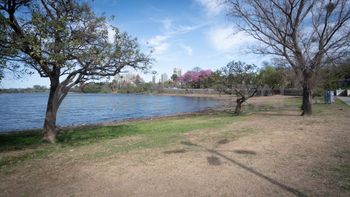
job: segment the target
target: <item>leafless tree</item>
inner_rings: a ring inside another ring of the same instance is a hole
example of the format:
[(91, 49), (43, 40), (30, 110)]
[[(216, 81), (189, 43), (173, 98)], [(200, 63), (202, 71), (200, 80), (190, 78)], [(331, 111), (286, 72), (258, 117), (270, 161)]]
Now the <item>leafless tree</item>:
[(303, 90), (302, 103), (302, 115), (312, 115), (312, 94), (320, 68), (324, 65), (325, 60), (335, 59), (343, 57), (348, 54), (350, 42), (350, 1), (346, 0), (224, 0), (229, 17), (233, 19), (238, 28), (257, 40), (262, 44), (255, 48), (255, 53), (273, 55), (283, 57), (289, 64), (299, 78)]

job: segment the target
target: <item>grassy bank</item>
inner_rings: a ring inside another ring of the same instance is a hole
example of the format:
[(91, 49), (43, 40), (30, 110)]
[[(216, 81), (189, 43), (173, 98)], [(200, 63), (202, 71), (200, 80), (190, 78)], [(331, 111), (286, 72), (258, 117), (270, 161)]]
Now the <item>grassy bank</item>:
[[(11, 134), (0, 135), (0, 150), (2, 153), (11, 152), (24, 152), (19, 154), (5, 154), (0, 157), (0, 167), (11, 165), (33, 159), (40, 159), (44, 158), (53, 152), (57, 153), (66, 151), (76, 147), (90, 145), (96, 143), (106, 143), (110, 140), (125, 137), (135, 136), (141, 138), (134, 143), (122, 142), (115, 143), (109, 152), (113, 152), (128, 151), (141, 148), (147, 148), (158, 147), (170, 144), (175, 141), (181, 138), (183, 133), (198, 130), (212, 128), (219, 128), (231, 122), (240, 120), (245, 117), (234, 117), (228, 113), (197, 115), (189, 117), (174, 117), (165, 119), (141, 121), (122, 124), (111, 126), (101, 126), (88, 128), (72, 129), (66, 130), (60, 133), (56, 144), (50, 144), (42, 143), (40, 139), (41, 136), (40, 131), (22, 132)], [(19, 151), (25, 149), (29, 151)]]
[[(87, 157), (104, 156), (112, 155), (117, 152), (123, 152), (137, 149), (167, 146), (182, 140), (186, 140), (185, 134), (190, 133), (202, 132), (206, 135), (208, 129), (220, 131), (215, 133), (214, 138), (224, 140), (236, 138), (236, 137), (255, 132), (259, 128), (248, 128), (230, 133), (225, 127), (235, 121), (241, 121), (248, 118), (250, 114), (256, 113), (260, 111), (278, 111), (288, 109), (298, 110), (300, 103), (299, 99), (295, 98), (290, 98), (278, 103), (265, 102), (267, 104), (253, 106), (251, 103), (245, 107), (245, 115), (237, 117), (230, 113), (222, 112), (207, 114), (200, 114), (189, 116), (182, 116), (151, 120), (146, 120), (107, 126), (95, 126), (84, 128), (77, 128), (67, 129), (59, 133), (57, 144), (48, 144), (41, 142), (41, 131), (22, 132), (5, 134), (0, 134), (0, 168), (17, 164), (31, 160), (43, 159), (53, 154), (64, 153), (78, 147), (91, 146), (91, 144), (104, 146), (92, 153)], [(329, 105), (317, 104), (314, 111), (319, 114), (325, 110)], [(336, 105), (345, 105), (338, 101)]]

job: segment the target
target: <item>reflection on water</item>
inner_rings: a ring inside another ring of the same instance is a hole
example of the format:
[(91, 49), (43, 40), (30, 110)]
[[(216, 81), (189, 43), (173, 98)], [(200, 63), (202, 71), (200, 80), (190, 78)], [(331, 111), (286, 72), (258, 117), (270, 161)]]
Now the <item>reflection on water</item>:
[[(84, 124), (90, 124), (109, 121), (160, 116), (180, 113), (200, 111), (218, 105), (218, 102), (207, 98), (197, 98), (174, 96), (140, 95), (134, 94), (82, 94), (70, 93), (63, 102), (58, 112), (57, 122), (59, 126), (64, 126)], [(48, 93), (24, 93), (22, 94), (0, 94), (0, 131), (6, 131), (30, 129), (42, 127), (45, 113)]]

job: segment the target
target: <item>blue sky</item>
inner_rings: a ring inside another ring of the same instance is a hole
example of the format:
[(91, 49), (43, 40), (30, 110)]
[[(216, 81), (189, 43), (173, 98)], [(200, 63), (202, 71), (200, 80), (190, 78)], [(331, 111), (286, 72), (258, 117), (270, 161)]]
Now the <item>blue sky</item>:
[[(247, 47), (255, 43), (253, 39), (241, 32), (236, 32), (234, 24), (230, 20), (225, 14), (223, 6), (219, 4), (214, 0), (96, 0), (92, 2), (89, 1), (96, 13), (108, 16), (115, 16), (113, 20), (109, 20), (109, 24), (116, 26), (123, 31), (127, 32), (131, 35), (138, 38), (140, 44), (146, 54), (151, 48), (155, 49), (151, 56), (155, 59), (152, 70), (158, 71), (158, 80), (162, 73), (166, 73), (170, 76), (174, 67), (178, 67), (182, 69), (182, 73), (195, 67), (215, 70), (226, 65), (231, 60), (238, 60), (259, 65), (268, 58), (251, 54), (247, 52)], [(11, 74), (8, 74), (1, 84), (1, 88), (18, 88), (31, 87), (35, 84), (49, 86), (49, 80), (41, 78), (36, 74), (19, 79), (15, 79)], [(142, 74), (142, 77), (147, 81), (151, 80), (151, 74), (146, 75)]]

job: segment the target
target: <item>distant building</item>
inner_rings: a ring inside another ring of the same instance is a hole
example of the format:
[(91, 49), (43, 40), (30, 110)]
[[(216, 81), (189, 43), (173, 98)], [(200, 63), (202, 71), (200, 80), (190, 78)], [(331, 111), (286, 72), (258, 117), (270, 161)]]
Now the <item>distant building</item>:
[(176, 77), (180, 77), (182, 74), (181, 68), (174, 68), (173, 73), (174, 74), (178, 76)]
[(161, 81), (160, 79), (161, 83), (166, 83), (164, 82), (168, 81), (168, 77), (166, 73), (163, 73), (161, 76)]
[(136, 86), (142, 83), (144, 83), (144, 80), (138, 75), (132, 73), (128, 73), (126, 74), (119, 74), (115, 76), (113, 81), (119, 85), (119, 87), (122, 86), (127, 86), (129, 85)]
[(152, 83), (155, 84), (156, 82), (156, 78), (155, 74), (152, 78)]

